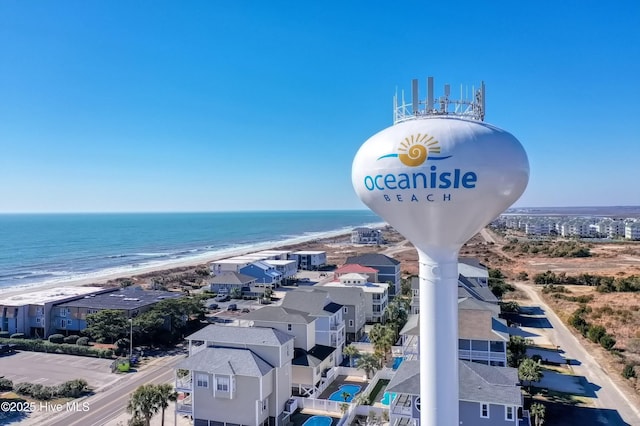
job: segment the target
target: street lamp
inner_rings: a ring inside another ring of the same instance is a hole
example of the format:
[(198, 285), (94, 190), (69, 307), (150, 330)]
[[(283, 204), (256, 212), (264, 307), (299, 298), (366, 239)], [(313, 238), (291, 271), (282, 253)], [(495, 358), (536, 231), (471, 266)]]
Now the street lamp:
[(130, 326), (130, 338), (129, 363), (131, 366), (132, 352), (132, 346), (133, 348), (132, 341), (132, 332), (133, 328), (132, 327), (133, 323), (133, 319), (131, 318), (129, 318)]

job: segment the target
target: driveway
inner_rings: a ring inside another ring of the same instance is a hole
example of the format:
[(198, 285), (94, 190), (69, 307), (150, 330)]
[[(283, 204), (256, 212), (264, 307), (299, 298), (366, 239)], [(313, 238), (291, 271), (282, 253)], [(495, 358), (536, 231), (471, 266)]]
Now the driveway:
[(596, 407), (610, 413), (614, 409), (624, 423), (608, 423), (615, 425), (619, 424), (640, 425), (640, 410), (636, 404), (636, 397), (628, 397), (613, 381), (597, 362), (587, 351), (555, 313), (542, 299), (536, 290), (531, 285), (515, 282), (514, 285), (520, 290), (525, 292), (531, 300), (531, 304), (544, 310), (551, 327), (538, 329), (538, 333), (546, 336), (553, 345), (557, 345), (565, 351), (564, 357), (577, 360), (577, 365), (572, 365), (575, 376), (583, 376), (595, 392), (594, 403)]

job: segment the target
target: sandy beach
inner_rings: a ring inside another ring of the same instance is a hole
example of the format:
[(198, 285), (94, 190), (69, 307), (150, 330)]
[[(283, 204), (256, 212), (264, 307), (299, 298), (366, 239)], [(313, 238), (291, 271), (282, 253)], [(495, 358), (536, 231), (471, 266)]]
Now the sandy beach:
[(144, 286), (150, 284), (155, 279), (175, 274), (184, 274), (191, 273), (213, 261), (268, 249), (306, 250), (323, 250), (327, 252), (327, 263), (339, 265), (343, 264), (347, 257), (365, 253), (390, 251), (394, 253), (408, 249), (403, 245), (404, 241), (394, 230), (381, 224), (378, 228), (382, 229), (388, 244), (381, 246), (375, 246), (357, 245), (350, 242), (350, 231), (342, 230), (327, 233), (321, 237), (313, 236), (299, 238), (293, 243), (289, 241), (258, 244), (252, 247), (226, 251), (222, 253), (203, 254), (199, 256), (162, 262), (145, 266), (132, 267), (128, 270), (122, 269), (113, 272), (103, 271), (98, 275), (82, 276), (38, 284), (27, 285), (16, 287), (0, 288), (0, 299), (27, 293), (64, 287), (87, 286), (118, 286), (119, 280), (130, 279), (136, 284)]

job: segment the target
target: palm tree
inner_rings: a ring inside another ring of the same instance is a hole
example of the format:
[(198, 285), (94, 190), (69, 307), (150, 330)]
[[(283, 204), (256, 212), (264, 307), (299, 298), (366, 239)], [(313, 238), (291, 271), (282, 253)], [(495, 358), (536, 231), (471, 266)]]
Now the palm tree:
[(126, 409), (128, 413), (133, 414), (133, 417), (130, 422), (142, 422), (143, 425), (148, 426), (150, 425), (150, 421), (154, 414), (156, 414), (160, 408), (158, 401), (156, 385), (150, 384), (145, 384), (138, 387), (133, 393), (127, 405)]
[(351, 394), (349, 392), (343, 391), (341, 394), (342, 398), (346, 403), (351, 396)]
[(357, 368), (364, 370), (368, 378), (370, 378), (371, 373), (376, 371), (380, 365), (377, 358), (373, 354), (365, 353), (358, 359), (357, 364)]
[(345, 403), (341, 403), (340, 405), (340, 409), (343, 417), (349, 408), (349, 404)]
[(386, 355), (391, 349), (391, 348), (395, 342), (395, 332), (392, 326), (383, 326), (380, 324), (375, 324), (369, 332), (369, 338), (374, 347), (374, 349), (384, 355), (384, 359), (386, 360)]
[(357, 405), (369, 405), (370, 403), (369, 396), (368, 394), (360, 393), (351, 401)]
[(353, 367), (353, 359), (354, 357), (359, 355), (360, 353), (358, 349), (353, 345), (349, 345), (343, 350), (343, 354), (349, 357), (350, 368), (351, 367)]
[(544, 424), (545, 416), (545, 412), (546, 410), (544, 405), (540, 403), (533, 403), (530, 407), (530, 411), (531, 415), (533, 415), (535, 419), (535, 426), (541, 426)]
[(160, 384), (156, 386), (156, 392), (157, 402), (161, 410), (162, 416), (161, 425), (164, 426), (165, 415), (165, 411), (168, 406), (170, 401), (177, 401), (177, 393), (174, 389), (172, 385), (168, 384)]
[(518, 375), (519, 379), (528, 382), (528, 389), (530, 395), (531, 393), (531, 386), (532, 382), (539, 382), (543, 376), (541, 369), (541, 365), (539, 361), (537, 362), (529, 358), (525, 358), (520, 364), (518, 368)]

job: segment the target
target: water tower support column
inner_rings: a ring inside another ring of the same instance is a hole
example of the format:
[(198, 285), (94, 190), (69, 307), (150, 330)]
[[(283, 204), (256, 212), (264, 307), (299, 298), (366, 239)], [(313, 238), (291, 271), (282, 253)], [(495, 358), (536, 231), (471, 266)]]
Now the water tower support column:
[(458, 252), (428, 254), (418, 248), (420, 285), (419, 292), (419, 324), (420, 328), (419, 343), (420, 389), (420, 426), (459, 426), (458, 348)]

